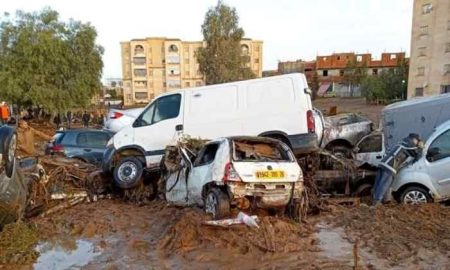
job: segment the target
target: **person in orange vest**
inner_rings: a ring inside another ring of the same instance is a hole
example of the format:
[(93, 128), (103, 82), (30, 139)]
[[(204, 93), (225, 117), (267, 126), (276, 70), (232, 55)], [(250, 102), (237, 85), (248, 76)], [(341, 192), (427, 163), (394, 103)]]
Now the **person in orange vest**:
[(0, 113), (2, 124), (7, 124), (10, 116), (9, 114), (9, 110), (8, 106), (6, 102), (2, 102), (0, 106)]

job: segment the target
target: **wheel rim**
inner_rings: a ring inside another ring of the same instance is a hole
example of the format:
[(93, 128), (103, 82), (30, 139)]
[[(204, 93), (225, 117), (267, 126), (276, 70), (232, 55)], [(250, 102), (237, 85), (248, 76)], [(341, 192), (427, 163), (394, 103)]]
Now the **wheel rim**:
[(119, 167), (118, 172), (119, 176), (119, 180), (123, 182), (130, 182), (136, 177), (138, 170), (138, 168), (136, 164), (132, 162), (128, 161), (129, 162), (125, 162)]
[(209, 193), (207, 196), (205, 204), (205, 212), (208, 213), (212, 214), (215, 219), (216, 215), (216, 212), (217, 200), (213, 193)]
[(405, 194), (404, 199), (404, 203), (407, 204), (420, 204), (427, 203), (427, 199), (426, 195), (422, 192), (417, 190), (412, 190)]

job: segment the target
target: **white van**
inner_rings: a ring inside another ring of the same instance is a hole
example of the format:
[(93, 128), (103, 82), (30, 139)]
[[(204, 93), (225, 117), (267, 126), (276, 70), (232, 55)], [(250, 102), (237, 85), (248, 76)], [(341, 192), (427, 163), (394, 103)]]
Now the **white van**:
[(295, 154), (308, 153), (317, 150), (318, 146), (309, 88), (304, 74), (297, 73), (251, 80), (172, 91), (161, 95), (148, 105), (131, 126), (121, 129), (108, 143), (104, 156), (102, 166), (104, 172), (113, 172), (116, 184), (123, 188), (129, 188), (135, 186), (140, 180), (143, 170), (158, 169), (164, 152), (167, 145), (174, 145), (181, 136), (187, 135), (204, 139), (241, 135), (252, 136), (264, 136), (278, 139), (284, 142), (292, 148)]

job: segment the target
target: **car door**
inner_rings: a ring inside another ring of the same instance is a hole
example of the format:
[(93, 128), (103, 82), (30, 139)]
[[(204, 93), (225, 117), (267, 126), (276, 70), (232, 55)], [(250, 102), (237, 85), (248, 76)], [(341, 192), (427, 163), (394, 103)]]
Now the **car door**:
[(97, 162), (95, 163), (101, 162), (102, 157), (104, 152), (106, 148), (106, 144), (110, 138), (111, 136), (110, 134), (106, 132), (102, 132), (98, 131), (99, 132), (86, 132), (85, 134), (87, 141), (84, 148), (82, 149), (83, 153), (87, 158), (87, 160)]
[(186, 206), (194, 203), (189, 199), (188, 194), (187, 177), (192, 170), (193, 165), (185, 149), (180, 146), (180, 154), (182, 158), (181, 162), (181, 166), (180, 170), (173, 172), (167, 177), (166, 186), (166, 190), (165, 194), (166, 200), (176, 205)]
[(383, 137), (382, 133), (374, 133), (376, 134), (371, 134), (364, 137), (357, 145), (355, 149), (356, 151), (356, 160), (360, 161), (362, 164), (366, 163), (372, 166), (377, 167), (384, 155), (383, 144)]
[(133, 124), (134, 129), (134, 144), (144, 148), (146, 152), (147, 167), (158, 166), (164, 152), (165, 147), (170, 144), (174, 144), (181, 134), (183, 121), (182, 95), (178, 93), (179, 94), (168, 95), (158, 98), (150, 106), (149, 105)]
[(205, 145), (201, 150), (199, 154), (195, 160), (193, 164), (192, 170), (188, 177), (187, 186), (188, 184), (188, 193), (189, 201), (193, 201), (199, 205), (203, 205), (203, 201), (202, 194), (203, 186), (207, 183), (212, 180), (212, 169), (216, 155), (221, 144), (219, 142), (215, 142)]
[(450, 129), (442, 133), (433, 140), (428, 148), (425, 156), (428, 167), (428, 173), (437, 191), (442, 197), (446, 197), (450, 196)]

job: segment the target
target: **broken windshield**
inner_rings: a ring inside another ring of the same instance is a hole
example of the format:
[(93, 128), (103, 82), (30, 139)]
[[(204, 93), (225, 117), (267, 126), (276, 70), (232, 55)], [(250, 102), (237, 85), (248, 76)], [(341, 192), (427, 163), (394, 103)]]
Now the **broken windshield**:
[(271, 162), (288, 161), (292, 161), (292, 159), (287, 151), (282, 148), (281, 145), (275, 142), (266, 141), (250, 140), (233, 140), (232, 144), (233, 146), (233, 161), (252, 162)]

